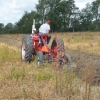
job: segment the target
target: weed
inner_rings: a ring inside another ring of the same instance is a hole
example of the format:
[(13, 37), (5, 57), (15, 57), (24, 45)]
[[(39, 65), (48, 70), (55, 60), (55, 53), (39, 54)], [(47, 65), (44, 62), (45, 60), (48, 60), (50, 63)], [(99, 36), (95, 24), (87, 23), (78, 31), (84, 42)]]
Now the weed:
[(17, 70), (14, 68), (12, 68), (11, 73), (8, 77), (10, 79), (16, 79), (18, 82), (18, 78), (22, 78), (23, 76), (23, 72), (21, 70)]
[(27, 94), (24, 88), (23, 89), (22, 95), (23, 99), (26, 99), (27, 98)]
[(82, 77), (86, 84), (85, 89), (85, 99), (90, 100), (90, 95), (91, 87), (91, 83), (92, 83), (95, 76), (95, 71), (93, 67), (93, 65), (90, 61), (87, 66), (82, 68), (81, 69), (81, 73)]
[(36, 74), (36, 80), (39, 81), (50, 79), (52, 76), (52, 72), (51, 72), (47, 70), (39, 70)]

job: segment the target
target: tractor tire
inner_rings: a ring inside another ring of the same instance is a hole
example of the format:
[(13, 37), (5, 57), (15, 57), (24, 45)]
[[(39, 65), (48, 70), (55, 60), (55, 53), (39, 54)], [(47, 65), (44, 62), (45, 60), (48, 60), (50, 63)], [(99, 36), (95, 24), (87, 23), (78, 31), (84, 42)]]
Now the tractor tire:
[(72, 62), (71, 56), (69, 54), (65, 53), (64, 44), (63, 40), (60, 38), (54, 38), (53, 42), (52, 43), (51, 47), (52, 51), (57, 45), (57, 54), (59, 57), (60, 53), (64, 53), (65, 60), (65, 64), (67, 64), (67, 67), (70, 67)]
[(32, 59), (32, 37), (29, 35), (25, 35), (23, 38), (22, 42), (21, 51), (21, 56), (22, 60), (30, 62)]
[(59, 53), (62, 52), (64, 53), (65, 52), (64, 47), (64, 43), (62, 39), (60, 38), (54, 38), (54, 39), (52, 43), (51, 47), (52, 51), (57, 45), (57, 55), (61, 54)]
[(38, 53), (37, 51), (37, 65), (39, 66), (43, 65), (44, 58), (43, 53), (44, 52), (39, 51)]

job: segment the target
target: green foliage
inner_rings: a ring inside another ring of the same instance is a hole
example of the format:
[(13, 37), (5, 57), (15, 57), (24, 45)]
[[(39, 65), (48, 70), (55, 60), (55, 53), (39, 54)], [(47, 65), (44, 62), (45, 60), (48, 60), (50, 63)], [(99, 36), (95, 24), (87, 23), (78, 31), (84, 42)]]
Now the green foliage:
[(23, 16), (19, 21), (20, 22), (16, 23), (17, 29), (17, 33), (31, 33), (33, 21), (33, 19), (35, 15), (35, 11), (30, 12), (32, 13), (25, 12)]
[(14, 33), (14, 25), (12, 23), (8, 23), (5, 27), (4, 29), (4, 33)]
[(41, 70), (37, 72), (36, 76), (36, 80), (39, 81), (50, 79), (52, 76), (52, 72), (49, 70)]
[(26, 89), (23, 89), (22, 96), (25, 100), (27, 98), (27, 94), (25, 90)]
[(0, 33), (3, 33), (4, 28), (4, 24), (2, 23), (0, 23)]
[(23, 77), (24, 74), (23, 73), (21, 70), (17, 70), (14, 68), (11, 70), (11, 74), (7, 77), (11, 79), (13, 78), (17, 79)]
[(7, 33), (31, 33), (32, 27), (33, 17), (36, 21), (36, 29), (38, 30), (41, 24), (45, 22), (46, 19), (50, 19), (51, 21), (51, 31), (100, 31), (100, 24), (99, 20), (100, 20), (98, 12), (98, 8), (100, 4), (100, 0), (93, 1), (91, 4), (87, 3), (85, 9), (84, 7), (81, 11), (75, 4), (75, 0), (68, 0), (70, 1), (62, 0), (39, 0), (37, 1), (40, 3), (36, 4), (36, 11), (31, 11), (30, 13), (26, 11), (25, 12), (20, 20), (14, 25), (12, 23), (8, 23), (5, 27), (1, 24), (0, 25), (0, 33), (4, 32)]

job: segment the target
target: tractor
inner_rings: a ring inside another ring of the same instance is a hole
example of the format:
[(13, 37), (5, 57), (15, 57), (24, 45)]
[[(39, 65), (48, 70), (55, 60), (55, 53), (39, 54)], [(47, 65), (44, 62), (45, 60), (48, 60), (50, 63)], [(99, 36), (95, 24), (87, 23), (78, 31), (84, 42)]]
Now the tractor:
[[(40, 36), (38, 34), (36, 31), (33, 31), (35, 27), (35, 20), (33, 20), (32, 30), (32, 34), (28, 35), (26, 35), (23, 37), (21, 49), (21, 56), (22, 60), (29, 62), (31, 62), (33, 58), (36, 58), (37, 64), (39, 66), (43, 65), (43, 64), (47, 59), (47, 61), (53, 63), (51, 62), (56, 62), (56, 65), (59, 65), (56, 67), (62, 67), (60, 66), (67, 64), (65, 65), (70, 66), (71, 64), (71, 57), (70, 55), (65, 53), (64, 44), (63, 40), (60, 38), (56, 36), (55, 37), (52, 42), (51, 47), (48, 47), (47, 43), (46, 45), (46, 41), (48, 36), (47, 34)], [(41, 38), (42, 41), (40, 45), (39, 43), (39, 39)]]

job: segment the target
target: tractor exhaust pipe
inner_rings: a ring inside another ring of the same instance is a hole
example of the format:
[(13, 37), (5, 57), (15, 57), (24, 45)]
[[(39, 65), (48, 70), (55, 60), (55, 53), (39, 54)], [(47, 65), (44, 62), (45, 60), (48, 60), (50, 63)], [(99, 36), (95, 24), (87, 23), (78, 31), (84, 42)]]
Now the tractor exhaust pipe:
[(33, 35), (36, 31), (35, 24), (35, 19), (33, 19), (32, 31), (32, 33)]

